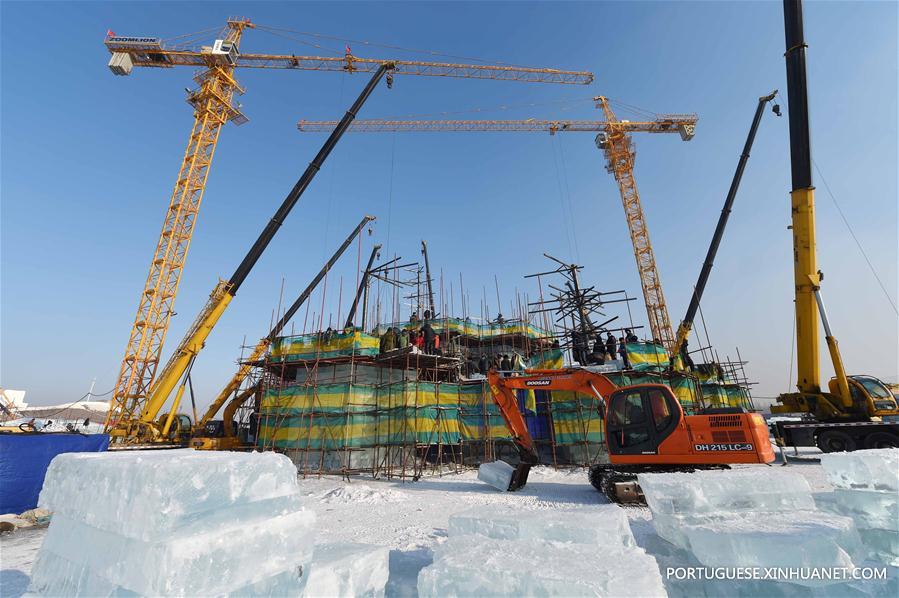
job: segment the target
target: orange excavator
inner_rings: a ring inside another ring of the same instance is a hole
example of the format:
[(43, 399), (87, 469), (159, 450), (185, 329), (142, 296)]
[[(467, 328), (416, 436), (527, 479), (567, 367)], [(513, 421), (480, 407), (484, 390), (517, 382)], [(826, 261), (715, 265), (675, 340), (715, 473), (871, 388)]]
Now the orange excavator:
[(731, 464), (771, 463), (775, 458), (763, 416), (734, 407), (708, 409), (698, 415), (686, 415), (671, 389), (665, 385), (647, 384), (618, 387), (605, 376), (585, 368), (569, 368), (554, 370), (526, 370), (520, 375), (506, 376), (492, 369), (487, 376), (491, 392), (518, 450), (520, 459), (508, 487), (511, 492), (526, 485), (531, 466), (539, 462), (537, 450), (518, 405), (516, 390), (572, 391), (597, 398), (599, 406), (596, 416), (604, 420), (609, 463), (592, 465), (589, 475), (591, 484), (615, 503), (643, 503), (644, 499), (636, 480), (639, 473), (690, 472), (702, 469), (726, 469)]

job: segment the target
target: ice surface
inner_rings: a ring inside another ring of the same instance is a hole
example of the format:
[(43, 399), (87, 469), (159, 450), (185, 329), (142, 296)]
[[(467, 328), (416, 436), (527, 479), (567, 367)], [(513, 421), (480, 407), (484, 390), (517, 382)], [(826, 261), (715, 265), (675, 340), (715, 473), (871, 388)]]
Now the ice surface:
[(858, 531), (862, 542), (867, 550), (870, 557), (876, 560), (899, 568), (899, 532), (895, 529), (891, 530), (881, 529), (863, 529)]
[(515, 468), (504, 461), (497, 461), (490, 463), (484, 463), (479, 466), (478, 473), (478, 479), (502, 491), (507, 491), (513, 475)]
[(821, 454), (821, 463), (825, 470), (830, 481), (836, 488), (851, 489), (864, 489), (899, 492), (899, 448), (890, 449), (874, 449), (849, 452)]
[(638, 479), (650, 509), (655, 513), (688, 515), (726, 511), (743, 511), (772, 512), (792, 510), (814, 510), (815, 504), (808, 481), (801, 475), (764, 467), (733, 470), (714, 470), (685, 473), (639, 474)]
[(308, 577), (313, 553), (315, 513), (303, 509), (294, 468), (287, 458), (269, 453), (206, 453), (189, 450), (124, 453), (64, 454), (53, 461), (42, 492), (43, 505), (56, 510), (32, 571), (32, 590), (45, 595), (119, 596), (300, 595)]
[(552, 542), (539, 540), (521, 541), (500, 540), (473, 535), (451, 537), (435, 553), (435, 562), (419, 572), (418, 591), (420, 597), (490, 596), (665, 596), (666, 592), (655, 559), (636, 547), (607, 546)]
[(208, 518), (210, 526), (222, 519), (234, 519), (226, 510), (231, 507), (247, 508), (248, 503), (294, 495), (297, 491), (296, 469), (286, 456), (270, 452), (262, 453), (200, 452), (185, 448), (179, 450), (60, 454), (51, 462), (39, 500), (41, 507), (101, 529), (148, 541), (166, 537), (171, 531)]
[(315, 547), (312, 566), (305, 590), (305, 596), (311, 598), (332, 598), (343, 597), (380, 598), (384, 596), (389, 574), (389, 555), (390, 551), (388, 547), (357, 544), (326, 544)]
[(833, 513), (852, 517), (859, 529), (872, 529), (895, 530), (899, 529), (899, 493), (890, 491), (884, 492), (861, 490), (851, 490), (839, 488), (832, 492), (826, 493), (816, 493), (814, 497), (819, 508)]
[(475, 507), (449, 517), (449, 536), (456, 536), (470, 534), (478, 534), (496, 539), (537, 539), (586, 544), (617, 544), (623, 546), (636, 546), (625, 511), (617, 505), (599, 504), (580, 509), (522, 511), (506, 505), (488, 505)]
[(861, 540), (871, 558), (884, 563), (899, 566), (899, 493), (891, 491), (882, 492), (862, 489), (848, 489), (838, 488), (832, 492), (815, 493), (815, 500), (821, 510), (851, 517), (859, 531)]
[[(50, 552), (42, 552), (40, 558), (42, 569), (57, 571), (57, 576), (32, 578), (30, 591), (43, 596), (83, 596), (92, 598), (109, 597), (131, 598), (140, 596), (140, 594), (113, 583), (92, 571), (84, 568)], [(305, 571), (299, 567), (285, 571), (271, 577), (224, 592), (218, 594), (237, 598), (262, 596), (271, 597), (298, 596), (302, 593)]]
[[(683, 526), (682, 530), (689, 542), (689, 548), (698, 561), (708, 567), (853, 567), (863, 554), (860, 538), (851, 519), (818, 511), (796, 511), (780, 513), (746, 513), (732, 514), (728, 517), (717, 517), (704, 522), (693, 521)], [(802, 585), (825, 585), (833, 582), (814, 580), (798, 582)]]
[(165, 541), (146, 542), (95, 528), (55, 514), (33, 573), (35, 583), (58, 578), (59, 572), (45, 566), (41, 559), (45, 553), (51, 553), (110, 582), (143, 595), (182, 595), (221, 594), (242, 586), (257, 582), (298, 566), (307, 569), (312, 560), (314, 515), (311, 511), (296, 510), (250, 521), (234, 521), (228, 526), (219, 526), (204, 531), (177, 532)]

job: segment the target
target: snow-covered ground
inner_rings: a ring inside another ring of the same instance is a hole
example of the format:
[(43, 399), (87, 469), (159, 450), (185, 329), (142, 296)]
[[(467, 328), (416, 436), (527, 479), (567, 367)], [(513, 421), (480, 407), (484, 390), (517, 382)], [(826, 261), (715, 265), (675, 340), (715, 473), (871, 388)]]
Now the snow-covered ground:
[[(585, 469), (556, 470), (538, 466), (531, 473), (527, 487), (515, 493), (500, 492), (477, 480), (475, 470), (412, 482), (379, 481), (356, 476), (349, 481), (336, 477), (300, 479), (300, 489), (317, 515), (317, 536), (320, 542), (340, 543), (348, 542), (380, 545), (390, 547), (390, 575), (387, 588), (387, 596), (415, 596), (418, 572), (432, 561), (434, 547), (446, 541), (449, 516), (477, 505), (503, 504), (512, 506), (524, 512), (545, 509), (586, 508), (608, 501), (589, 484)], [(0, 537), (0, 597), (19, 597), (27, 589), (31, 567), (46, 531), (41, 529), (23, 529)], [(644, 508), (628, 508), (627, 512), (637, 543), (659, 560), (660, 566), (672, 564), (670, 546), (655, 535), (649, 510)], [(789, 469), (806, 477), (815, 491), (831, 489), (822, 467), (813, 461), (790, 465)], [(689, 587), (671, 585), (668, 589), (673, 596), (689, 593)], [(509, 566), (528, 566), (520, 562)]]

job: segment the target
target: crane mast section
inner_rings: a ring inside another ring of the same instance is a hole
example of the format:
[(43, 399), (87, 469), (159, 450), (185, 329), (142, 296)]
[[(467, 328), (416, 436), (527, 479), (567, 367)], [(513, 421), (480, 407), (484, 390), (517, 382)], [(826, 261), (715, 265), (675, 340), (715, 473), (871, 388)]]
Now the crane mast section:
[[(243, 92), (232, 76), (233, 69), (226, 66), (213, 66), (198, 75), (199, 89), (191, 94), (188, 100), (194, 107), (194, 123), (153, 257), (134, 321), (105, 423), (106, 431), (112, 430), (119, 422), (132, 420), (145, 410), (147, 398), (156, 373), (178, 290), (215, 150), (222, 125), (241, 114), (231, 105), (234, 94)], [(233, 25), (227, 38), (230, 43), (238, 44), (244, 24)]]

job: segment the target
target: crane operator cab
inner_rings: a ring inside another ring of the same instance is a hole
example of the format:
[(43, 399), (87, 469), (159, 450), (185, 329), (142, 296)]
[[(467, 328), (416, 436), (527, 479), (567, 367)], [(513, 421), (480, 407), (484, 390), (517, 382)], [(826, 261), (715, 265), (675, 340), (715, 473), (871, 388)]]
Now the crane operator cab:
[[(847, 377), (854, 410), (863, 418), (899, 415), (899, 410), (896, 399), (891, 391), (881, 380), (869, 375), (853, 375)], [(829, 390), (835, 394), (839, 393), (837, 380), (834, 378), (829, 381)]]

